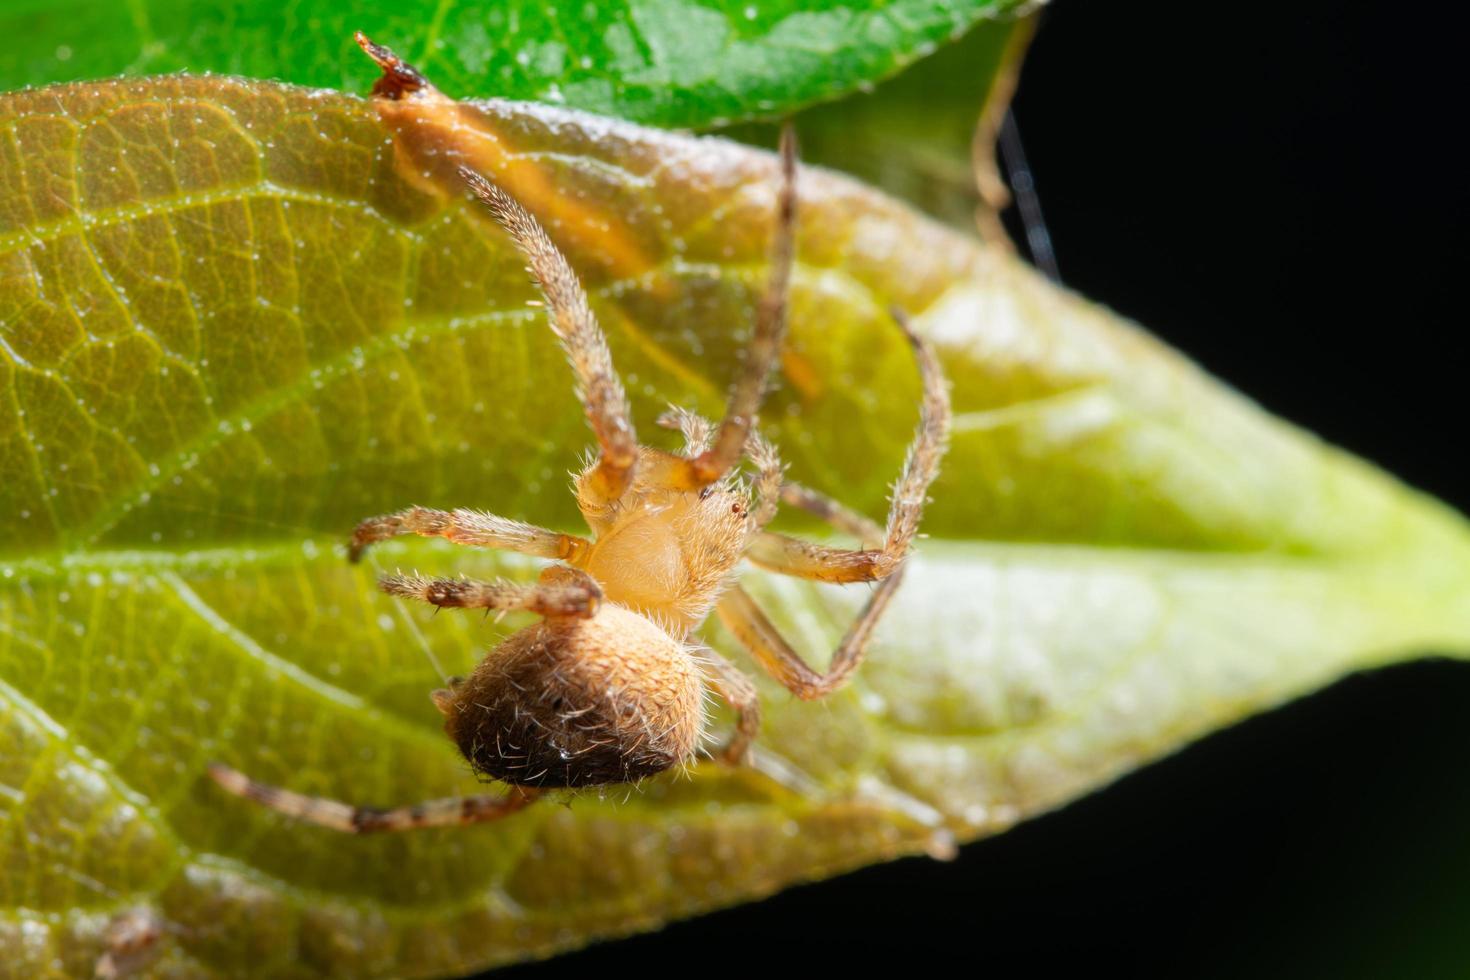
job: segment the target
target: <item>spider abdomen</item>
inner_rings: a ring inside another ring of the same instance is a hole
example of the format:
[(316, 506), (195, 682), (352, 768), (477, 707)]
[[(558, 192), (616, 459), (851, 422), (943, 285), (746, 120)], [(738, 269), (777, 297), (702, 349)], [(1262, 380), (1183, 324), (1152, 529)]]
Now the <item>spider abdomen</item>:
[(590, 618), (558, 617), (528, 626), (503, 642), (455, 689), (446, 709), (446, 730), (478, 773), (507, 783), (540, 787), (569, 787), (628, 782), (663, 771), (692, 757), (704, 727), (702, 676), (696, 663), (683, 646), (653, 622), (614, 603), (606, 603)]

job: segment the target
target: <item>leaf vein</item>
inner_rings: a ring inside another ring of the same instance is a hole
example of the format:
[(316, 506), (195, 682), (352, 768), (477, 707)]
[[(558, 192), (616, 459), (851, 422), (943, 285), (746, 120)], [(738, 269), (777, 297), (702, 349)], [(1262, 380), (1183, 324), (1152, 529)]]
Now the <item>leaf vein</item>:
[(413, 229), (393, 220), (366, 201), (281, 185), (269, 180), (261, 180), (253, 184), (232, 186), (153, 199), (140, 203), (93, 209), (78, 208), (64, 217), (49, 221), (28, 224), (22, 230), (0, 235), (0, 255), (6, 255), (24, 248), (51, 243), (69, 235), (81, 235), (89, 230), (112, 227), (157, 216), (164, 217), (214, 205), (239, 203), (261, 198), (324, 206), (366, 215), (412, 240), (418, 239)]

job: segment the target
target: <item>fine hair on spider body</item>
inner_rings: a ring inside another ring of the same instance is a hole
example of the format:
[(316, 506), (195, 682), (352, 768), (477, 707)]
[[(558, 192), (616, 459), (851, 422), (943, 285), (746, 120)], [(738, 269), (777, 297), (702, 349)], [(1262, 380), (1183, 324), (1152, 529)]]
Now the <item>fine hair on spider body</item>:
[[(517, 813), (548, 789), (627, 784), (691, 762), (705, 733), (705, 688), (714, 688), (736, 711), (736, 730), (715, 757), (731, 766), (744, 763), (759, 727), (759, 703), (753, 682), (694, 635), (712, 612), (764, 670), (801, 699), (817, 699), (840, 687), (860, 665), (873, 630), (895, 593), (948, 437), (951, 406), (937, 356), (897, 309), (892, 316), (914, 352), (923, 385), (919, 424), (891, 500), (886, 528), (811, 490), (785, 480), (777, 450), (755, 429), (756, 418), (784, 340), (797, 211), (796, 145), (789, 126), (782, 131), (769, 278), (756, 306), (756, 325), (718, 425), (676, 407), (658, 421), (681, 432), (686, 444), (678, 454), (640, 444), (606, 341), (575, 272), (535, 218), (501, 188), (464, 166), (458, 175), (523, 254), (544, 298), (552, 330), (565, 350), (598, 451), (574, 480), (575, 500), (592, 534), (578, 537), (479, 511), (411, 508), (361, 521), (348, 544), (354, 562), (373, 544), (398, 535), (441, 537), (463, 546), (505, 549), (551, 561), (534, 584), (388, 575), (379, 584), (386, 593), (445, 607), (532, 612), (541, 618), (505, 639), (466, 676), (431, 694), (448, 734), (478, 776), (509, 784), (508, 793), (443, 799), (383, 810), (312, 797), (259, 783), (221, 764), (209, 770), (224, 789), (300, 819), (352, 833), (478, 823)], [(830, 583), (878, 582), (823, 673), (809, 668), (734, 577), (743, 559), (771, 572)], [(858, 549), (830, 547), (766, 530), (781, 504), (809, 512), (860, 541)], [(422, 75), (360, 34), (357, 40), (386, 73), (375, 91), (380, 98), (438, 97)], [(743, 460), (755, 471), (747, 487), (739, 478)]]

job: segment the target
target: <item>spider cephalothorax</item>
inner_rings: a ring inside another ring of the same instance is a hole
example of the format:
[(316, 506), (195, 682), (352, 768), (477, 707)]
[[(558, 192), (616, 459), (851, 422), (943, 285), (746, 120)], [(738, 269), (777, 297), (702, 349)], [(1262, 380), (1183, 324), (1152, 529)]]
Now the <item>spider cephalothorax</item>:
[[(348, 551), (354, 561), (375, 541), (404, 534), (442, 537), (467, 546), (503, 548), (553, 561), (534, 584), (386, 576), (383, 591), (439, 606), (530, 611), (542, 618), (501, 642), (468, 676), (432, 694), (448, 733), (477, 773), (512, 785), (508, 795), (463, 797), (386, 810), (354, 807), (266, 786), (220, 765), (210, 771), (225, 788), (301, 818), (352, 832), (467, 823), (499, 818), (524, 807), (543, 789), (631, 782), (692, 760), (704, 731), (704, 688), (713, 685), (737, 711), (737, 731), (717, 756), (728, 764), (743, 762), (758, 728), (759, 706), (752, 683), (693, 634), (712, 611), (770, 674), (804, 700), (823, 696), (841, 685), (858, 666), (873, 629), (895, 591), (948, 435), (949, 403), (936, 356), (896, 310), (895, 317), (916, 352), (924, 389), (919, 428), (893, 495), (886, 529), (783, 477), (778, 454), (754, 429), (755, 418), (784, 337), (796, 207), (795, 149), (789, 131), (783, 133), (770, 279), (759, 305), (755, 330), (723, 419), (717, 426), (677, 408), (659, 421), (684, 433), (682, 453), (641, 446), (605, 340), (573, 270), (535, 219), (506, 193), (477, 173), (462, 167), (459, 174), (522, 251), (545, 298), (553, 330), (566, 350), (599, 451), (574, 481), (578, 505), (592, 533), (585, 539), (478, 511), (412, 508), (361, 522)], [(733, 576), (742, 558), (779, 573), (828, 582), (880, 582), (823, 673), (814, 672), (791, 648)], [(765, 530), (782, 502), (814, 514), (862, 541), (856, 550), (827, 547)], [(415, 70), (359, 35), (359, 42), (386, 71), (379, 98), (441, 98)], [(748, 485), (738, 479), (739, 465), (748, 459), (755, 472)]]

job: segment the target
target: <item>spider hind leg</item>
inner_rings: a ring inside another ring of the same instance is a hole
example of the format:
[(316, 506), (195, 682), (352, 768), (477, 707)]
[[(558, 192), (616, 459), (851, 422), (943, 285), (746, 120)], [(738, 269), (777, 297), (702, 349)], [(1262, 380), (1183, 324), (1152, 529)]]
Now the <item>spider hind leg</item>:
[(209, 775), (226, 791), (296, 819), (346, 833), (396, 832), (431, 827), (461, 826), (498, 820), (524, 809), (537, 799), (540, 791), (527, 787), (513, 787), (504, 795), (477, 795), (436, 799), (408, 806), (388, 808), (361, 807), (325, 798), (308, 796), (256, 781), (225, 765), (214, 763), (209, 766)]

